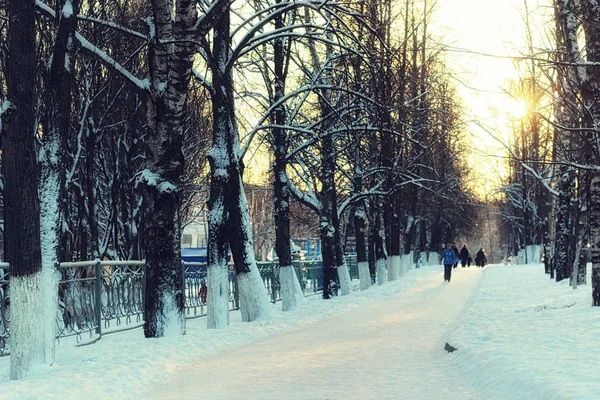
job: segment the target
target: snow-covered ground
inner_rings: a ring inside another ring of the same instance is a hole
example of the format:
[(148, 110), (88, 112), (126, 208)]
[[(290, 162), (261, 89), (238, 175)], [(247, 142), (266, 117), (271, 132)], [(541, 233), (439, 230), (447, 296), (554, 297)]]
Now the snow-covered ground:
[[(574, 290), (568, 286), (568, 282), (558, 284), (544, 274), (543, 264), (520, 266), (494, 266), (485, 269), (485, 277), (462, 318), (458, 320), (453, 331), (448, 333), (448, 342), (461, 350), (451, 354), (458, 375), (474, 377), (480, 387), (490, 388), (490, 398), (501, 399), (600, 399), (600, 307), (591, 307), (591, 285), (581, 286)], [(588, 279), (592, 275), (588, 265)]]
[[(155, 339), (144, 339), (141, 329), (107, 335), (97, 342), (85, 347), (58, 346), (56, 352), (56, 363), (41, 374), (21, 381), (9, 381), (9, 357), (0, 358), (0, 399), (138, 399), (154, 387), (160, 387), (169, 378), (170, 374), (182, 366), (219, 351), (238, 346), (327, 319), (364, 305), (376, 303), (423, 281), (439, 271), (439, 267), (415, 269), (401, 279), (381, 287), (374, 286), (363, 292), (355, 292), (350, 295), (327, 301), (313, 295), (294, 312), (281, 312), (281, 303), (274, 304), (274, 312), (271, 320), (243, 324), (239, 312), (231, 312), (231, 326), (225, 330), (207, 330), (205, 318), (188, 321), (187, 334), (183, 336)], [(212, 384), (199, 377), (203, 386)]]
[[(0, 399), (130, 399), (136, 398), (211, 399), (445, 399), (600, 399), (600, 310), (590, 307), (591, 288), (585, 285), (574, 291), (565, 284), (556, 284), (544, 275), (542, 265), (456, 269), (450, 284), (444, 284), (440, 265), (412, 270), (399, 280), (329, 301), (312, 296), (295, 312), (283, 313), (277, 303), (271, 320), (242, 324), (238, 312), (233, 312), (231, 326), (225, 330), (206, 330), (204, 319), (188, 321), (188, 335), (151, 340), (143, 339), (141, 329), (109, 335), (92, 345), (76, 348), (62, 344), (57, 349), (57, 363), (39, 375), (19, 382), (8, 381), (9, 357), (0, 359)], [(446, 342), (459, 349), (449, 354), (443, 348)]]
[(207, 399), (261, 400), (266, 399), (437, 399), (451, 400), (483, 399), (479, 389), (469, 380), (455, 381), (448, 370), (448, 354), (444, 349), (444, 334), (452, 325), (474, 292), (482, 275), (482, 271), (468, 270), (457, 271), (450, 284), (444, 283), (440, 271), (441, 267), (434, 267), (438, 272), (404, 291), (375, 303), (366, 304), (317, 323), (221, 352), (175, 370), (170, 378), (158, 387), (152, 389), (151, 399), (190, 399), (202, 396)]

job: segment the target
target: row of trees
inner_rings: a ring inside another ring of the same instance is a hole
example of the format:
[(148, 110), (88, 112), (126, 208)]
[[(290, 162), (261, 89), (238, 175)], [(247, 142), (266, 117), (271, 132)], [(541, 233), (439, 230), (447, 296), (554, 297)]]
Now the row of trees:
[[(302, 296), (292, 265), (290, 242), (290, 203), (297, 201), (317, 214), (324, 266), (324, 299), (337, 295), (337, 279), (343, 296), (352, 290), (344, 256), (345, 238), (355, 235), (362, 288), (398, 278), (416, 257), (440, 250), (442, 243), (471, 230), (475, 203), (464, 183), (467, 167), (457, 156), (467, 146), (461, 139), (460, 105), (444, 68), (444, 54), (431, 45), (428, 21), (435, 7), (430, 1), (405, 0), (399, 5), (376, 1), (345, 5), (329, 1), (259, 1), (237, 4), (229, 0), (195, 1), (55, 0), (8, 0), (0, 3), (1, 57), (5, 79), (0, 84), (5, 217), (5, 256), (11, 267), (11, 295), (16, 306), (12, 309), (11, 378), (21, 378), (37, 363), (52, 362), (58, 262), (97, 258), (127, 259), (146, 258), (147, 268), (144, 333), (148, 338), (185, 332), (183, 277), (180, 262), (181, 227), (208, 197), (208, 328), (225, 328), (228, 324), (228, 248), (232, 254), (238, 279), (242, 320), (251, 321), (268, 316), (271, 309), (255, 261), (250, 212), (243, 184), (244, 160), (251, 151), (271, 155), (276, 242), (284, 310), (293, 310)], [(35, 315), (45, 315), (42, 326)]]
[(600, 10), (598, 1), (554, 0), (552, 4), (554, 13), (545, 17), (554, 19), (554, 27), (548, 40), (551, 47), (546, 57), (530, 55), (540, 51), (534, 49), (531, 27), (527, 25), (527, 36), (530, 54), (520, 64), (524, 65), (522, 77), (512, 91), (515, 97), (526, 103), (529, 112), (516, 122), (513, 140), (509, 150), (512, 159), (509, 182), (503, 189), (506, 195), (503, 213), (510, 231), (514, 249), (522, 249), (528, 245), (543, 245), (547, 273), (558, 281), (569, 279), (573, 287), (586, 283), (586, 265), (591, 255), (592, 273), (593, 306), (600, 306), (600, 227), (597, 222), (600, 215), (600, 146), (598, 129), (600, 121), (600, 26), (597, 20)]

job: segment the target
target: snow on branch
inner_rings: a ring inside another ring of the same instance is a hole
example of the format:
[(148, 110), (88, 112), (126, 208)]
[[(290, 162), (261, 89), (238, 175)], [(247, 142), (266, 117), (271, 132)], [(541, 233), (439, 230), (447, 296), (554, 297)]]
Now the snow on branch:
[(225, 11), (233, 2), (233, 0), (214, 0), (209, 6), (206, 10), (203, 10), (204, 15), (197, 20), (196, 27), (200, 36), (201, 37), (205, 36), (214, 26), (219, 20)]
[(93, 17), (86, 16), (82, 15), (78, 15), (75, 17), (79, 20), (93, 23), (105, 26), (128, 34), (143, 40), (147, 40), (148, 39), (147, 35), (137, 31), (128, 28), (110, 21), (103, 20)]
[(2, 131), (2, 118), (3, 114), (7, 112), (10, 109), (14, 107), (14, 105), (8, 100), (4, 100), (0, 106), (0, 135)]
[(208, 81), (204, 75), (200, 73), (197, 69), (193, 68), (192, 69), (192, 73), (193, 75), (200, 84), (211, 93), (215, 93), (215, 89), (212, 83), (213, 82)]
[(143, 169), (139, 174), (139, 181), (143, 183), (147, 186), (156, 188), (157, 191), (161, 193), (170, 193), (178, 191), (177, 186), (171, 182), (165, 179), (158, 173), (154, 172), (149, 169)]
[(290, 192), (294, 198), (303, 204), (314, 210), (315, 212), (320, 213), (322, 206), (319, 200), (316, 199), (313, 195), (309, 193), (305, 193), (300, 190), (290, 181), (289, 184)]
[[(109, 69), (124, 78), (142, 95), (148, 95), (149, 91), (150, 83), (148, 79), (140, 79), (135, 76), (115, 60), (103, 51), (91, 43), (76, 31), (75, 38), (79, 41), (81, 48), (97, 58)], [(40, 0), (36, 0), (36, 6), (47, 15), (53, 18), (57, 18), (54, 10)]]

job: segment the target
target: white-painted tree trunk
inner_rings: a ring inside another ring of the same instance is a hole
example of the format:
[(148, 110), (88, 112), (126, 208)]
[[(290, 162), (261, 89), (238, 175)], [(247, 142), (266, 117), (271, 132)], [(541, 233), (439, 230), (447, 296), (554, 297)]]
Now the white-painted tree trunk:
[(401, 256), (395, 255), (391, 257), (390, 258), (391, 268), (398, 279), (403, 276), (402, 268), (401, 263)]
[(411, 250), (411, 253), (402, 255), (400, 261), (400, 276), (404, 276), (409, 269), (413, 259), (413, 254)]
[(360, 283), (360, 288), (361, 290), (365, 290), (371, 287), (371, 278), (369, 268), (369, 263), (367, 262), (358, 262), (358, 268)]
[(293, 278), (294, 284), (295, 297), (296, 295), (296, 301), (297, 305), (298, 305), (305, 302), (305, 300), (304, 293), (297, 275), (294, 270)]
[(382, 285), (386, 283), (387, 283), (387, 274), (386, 263), (385, 259), (377, 259), (376, 262), (376, 271), (377, 281), (378, 285)]
[(208, 329), (225, 329), (229, 324), (229, 276), (228, 266), (226, 265), (216, 265), (208, 266), (207, 271), (207, 325)]
[(46, 333), (44, 323), (46, 319), (38, 320), (32, 315), (43, 316), (44, 312), (43, 271), (31, 275), (11, 277), (10, 283), (11, 297), (11, 345), (10, 368), (10, 380), (16, 380), (21, 379), (43, 368), (45, 363), (45, 339)]
[[(279, 271), (280, 287), (282, 302), (282, 311), (292, 311), (296, 309), (298, 300), (296, 284), (297, 280), (296, 274), (293, 266), (280, 266)], [(298, 290), (299, 288), (299, 282), (298, 284)]]
[(163, 296), (162, 309), (162, 326), (158, 329), (163, 333), (159, 336), (166, 337), (174, 337), (186, 334), (186, 327), (185, 314), (180, 312), (177, 306), (176, 299), (172, 292), (166, 291)]
[(48, 366), (54, 362), (55, 352), (54, 348), (56, 335), (55, 331), (58, 302), (58, 282), (57, 267), (59, 263), (58, 256), (60, 217), (59, 205), (60, 181), (56, 167), (52, 165), (51, 160), (59, 160), (58, 152), (59, 146), (58, 139), (53, 141), (48, 142), (42, 151), (42, 172), (40, 192), (40, 241), (42, 264), (42, 287), (44, 303), (43, 308), (45, 313), (41, 314), (43, 320), (46, 352), (45, 359)]
[(340, 290), (342, 296), (350, 294), (352, 291), (352, 287), (350, 274), (346, 263), (344, 263), (337, 267), (338, 276), (340, 283)]
[(396, 270), (394, 265), (393, 258), (397, 256), (391, 256), (386, 259), (386, 265), (388, 272), (388, 281), (393, 281), (397, 279), (398, 279), (399, 270)]
[(422, 266), (427, 266), (432, 265), (434, 264), (430, 264), (428, 259), (429, 253), (425, 251), (421, 252), (420, 251), (421, 265)]
[(52, 365), (55, 360), (56, 327), (58, 312), (58, 291), (59, 275), (57, 270), (53, 267), (46, 268), (44, 263), (43, 266), (42, 272), (43, 280), (44, 311), (44, 337), (46, 350), (45, 353), (45, 359), (46, 365)]
[(249, 322), (257, 320), (267, 319), (271, 316), (272, 310), (267, 295), (265, 287), (255, 262), (250, 265), (250, 271), (246, 273), (241, 273), (237, 275), (239, 296), (240, 300), (240, 309), (242, 316), (242, 321)]

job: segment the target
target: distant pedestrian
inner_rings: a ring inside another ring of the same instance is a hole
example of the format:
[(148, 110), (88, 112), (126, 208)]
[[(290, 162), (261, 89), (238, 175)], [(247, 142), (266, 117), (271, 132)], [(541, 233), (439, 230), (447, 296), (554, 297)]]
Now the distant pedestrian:
[(455, 243), (452, 243), (451, 245), (452, 250), (455, 252), (456, 260), (453, 264), (453, 268), (456, 268), (458, 264), (459, 260), (459, 251)]
[(201, 301), (202, 304), (206, 304), (207, 302), (207, 287), (206, 283), (204, 279), (202, 279), (201, 282), (201, 286), (199, 290), (199, 294)]
[(457, 262), (457, 258), (456, 254), (452, 248), (452, 244), (448, 243), (440, 258), (440, 263), (443, 263), (444, 267), (444, 282), (450, 282), (451, 278), (451, 274), (453, 265)]
[(481, 248), (478, 252), (476, 256), (475, 262), (477, 266), (483, 268), (487, 263), (487, 259), (484, 252), (484, 248)]
[(472, 264), (473, 266), (473, 260), (471, 256), (469, 256), (467, 260), (467, 264), (469, 268)]
[(467, 263), (469, 256), (469, 252), (466, 246), (467, 245), (463, 245), (462, 249), (460, 251), (459, 256), (463, 269), (467, 264)]

